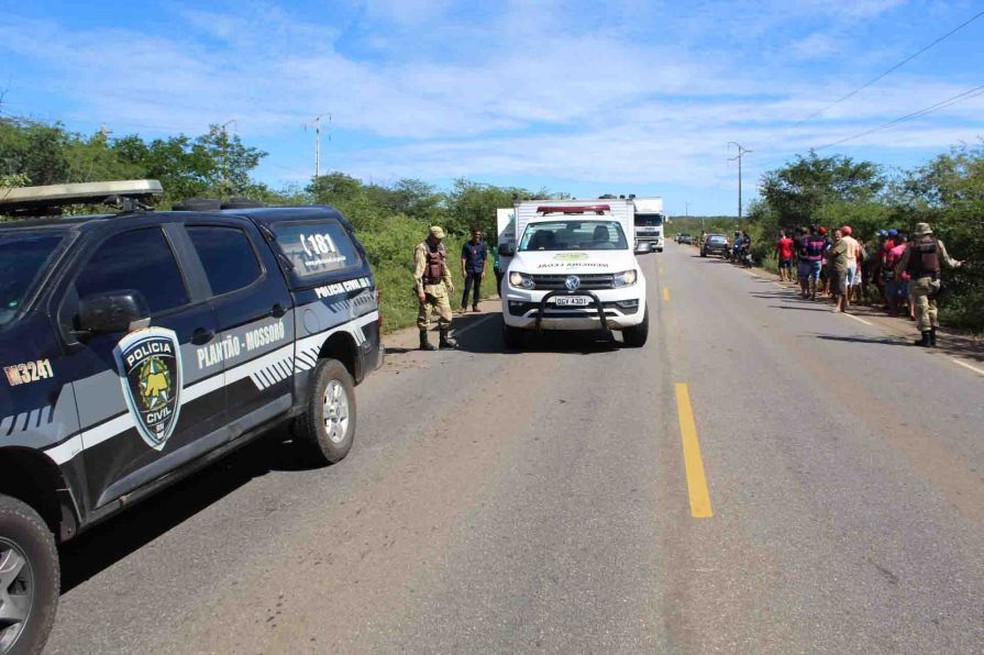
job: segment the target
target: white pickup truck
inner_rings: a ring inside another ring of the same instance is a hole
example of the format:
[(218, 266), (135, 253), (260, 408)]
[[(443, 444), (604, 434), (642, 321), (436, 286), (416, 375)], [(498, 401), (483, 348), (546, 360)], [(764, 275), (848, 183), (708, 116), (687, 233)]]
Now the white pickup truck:
[[(645, 344), (648, 334), (648, 310), (646, 304), (646, 281), (633, 251), (631, 212), (612, 212), (611, 201), (526, 201), (516, 205), (517, 238), (513, 244), (500, 242), (499, 252), (503, 260), (510, 258), (501, 288), (504, 342), (508, 348), (520, 347), (526, 331), (573, 330), (621, 331), (625, 344), (638, 347)], [(524, 205), (536, 206), (533, 213)]]

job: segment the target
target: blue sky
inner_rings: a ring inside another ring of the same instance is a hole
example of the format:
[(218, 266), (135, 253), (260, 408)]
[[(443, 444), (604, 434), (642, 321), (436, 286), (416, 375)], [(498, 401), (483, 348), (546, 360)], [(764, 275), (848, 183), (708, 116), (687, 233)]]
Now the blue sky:
[[(314, 170), (314, 132), (303, 127), (319, 114), (331, 114), (331, 129), (323, 132), (322, 171), (340, 170), (370, 182), (390, 183), (404, 177), (419, 178), (445, 189), (453, 178), (594, 196), (608, 192), (663, 196), (670, 214), (735, 214), (738, 174), (729, 140), (750, 149), (743, 166), (745, 200), (755, 197), (758, 177), (796, 156), (984, 85), (984, 16), (876, 83), (814, 117), (807, 118), (984, 10), (984, 2), (765, 0), (759, 1), (457, 2), (434, 0), (163, 2), (0, 0), (0, 113), (63, 122), (71, 129), (90, 134), (104, 124), (117, 136), (136, 132), (145, 137), (205, 132), (209, 124), (226, 124), (246, 142), (270, 153), (255, 174), (273, 187), (307, 182)], [(962, 142), (976, 143), (984, 133), (984, 94), (926, 116), (818, 152), (871, 160), (888, 168), (916, 166)]]

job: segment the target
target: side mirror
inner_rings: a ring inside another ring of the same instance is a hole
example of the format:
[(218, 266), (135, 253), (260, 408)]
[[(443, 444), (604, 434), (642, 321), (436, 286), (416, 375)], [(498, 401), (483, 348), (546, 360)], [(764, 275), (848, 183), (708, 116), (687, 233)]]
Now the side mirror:
[(503, 243), (498, 245), (498, 254), (503, 257), (511, 257), (515, 255), (515, 249), (513, 245), (507, 243)]
[(121, 290), (87, 297), (81, 300), (79, 306), (79, 328), (85, 334), (129, 332), (148, 327), (150, 323), (150, 311), (142, 294), (133, 290)]

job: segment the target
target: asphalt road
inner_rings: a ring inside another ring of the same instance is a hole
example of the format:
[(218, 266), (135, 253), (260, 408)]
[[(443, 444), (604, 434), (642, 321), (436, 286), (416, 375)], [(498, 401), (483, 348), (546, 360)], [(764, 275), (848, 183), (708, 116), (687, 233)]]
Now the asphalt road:
[(495, 303), (483, 303), (488, 316), (469, 316), (460, 352), (421, 353), (412, 350), (415, 333), (391, 337), (387, 366), (358, 388), (358, 434), (348, 459), (327, 469), (305, 470), (277, 438), (258, 442), (78, 540), (63, 553), (66, 588), (47, 653), (378, 653), (591, 652), (618, 653), (983, 653), (984, 633), (984, 375), (955, 363), (951, 353), (918, 349), (882, 328), (799, 299), (793, 291), (685, 247), (669, 243), (665, 253), (642, 258), (649, 283), (650, 341), (640, 350), (588, 339), (550, 339), (521, 352), (502, 352)]

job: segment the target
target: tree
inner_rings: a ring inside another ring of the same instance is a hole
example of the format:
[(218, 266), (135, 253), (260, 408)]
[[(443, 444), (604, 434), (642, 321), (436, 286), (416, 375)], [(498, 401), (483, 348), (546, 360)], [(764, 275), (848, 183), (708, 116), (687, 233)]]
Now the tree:
[(209, 128), (209, 132), (196, 138), (192, 150), (198, 153), (205, 152), (211, 163), (210, 170), (210, 187), (218, 191), (220, 197), (238, 196), (245, 194), (251, 184), (250, 174), (268, 154), (256, 148), (243, 146), (239, 135), (234, 134), (230, 137), (228, 131), (222, 127), (212, 124)]
[(455, 180), (446, 198), (447, 210), (446, 229), (455, 234), (466, 235), (473, 226), (479, 227), (487, 234), (493, 233), (496, 226), (496, 208), (513, 207), (515, 199), (530, 197), (534, 195), (525, 189), (506, 187), (501, 187), (473, 182), (460, 178)]
[(840, 156), (820, 158), (812, 149), (807, 157), (798, 156), (794, 162), (780, 169), (764, 174), (761, 182), (760, 193), (766, 206), (775, 215), (778, 226), (786, 228), (817, 222), (822, 208), (835, 203), (850, 202), (867, 202), (875, 199), (886, 183), (878, 166), (870, 162), (855, 163), (851, 158)]
[(65, 182), (68, 177), (69, 164), (65, 156), (65, 148), (71, 138), (60, 123), (50, 125), (28, 120), (0, 118), (0, 170), (7, 175), (25, 175), (33, 185), (47, 185)]
[(395, 208), (397, 212), (429, 222), (438, 222), (444, 215), (443, 201), (443, 195), (433, 186), (418, 179), (404, 178), (396, 183), (393, 189), (396, 200)]
[(907, 218), (910, 229), (916, 221), (930, 222), (936, 235), (943, 239), (952, 257), (968, 261), (970, 265), (945, 275), (944, 300), (941, 304), (943, 317), (953, 324), (965, 326), (980, 330), (984, 327), (984, 140), (975, 145), (963, 145), (937, 157), (927, 164), (909, 173), (899, 184), (899, 196), (896, 200), (898, 212)]
[(267, 153), (242, 144), (238, 134), (230, 138), (227, 132), (217, 125), (211, 125), (208, 133), (194, 138), (183, 135), (145, 142), (137, 135), (129, 135), (114, 141), (112, 148), (121, 161), (141, 167), (148, 177), (159, 180), (164, 188), (166, 200), (173, 202), (191, 197), (206, 196), (226, 198), (231, 196), (248, 195), (255, 187), (249, 175)]

